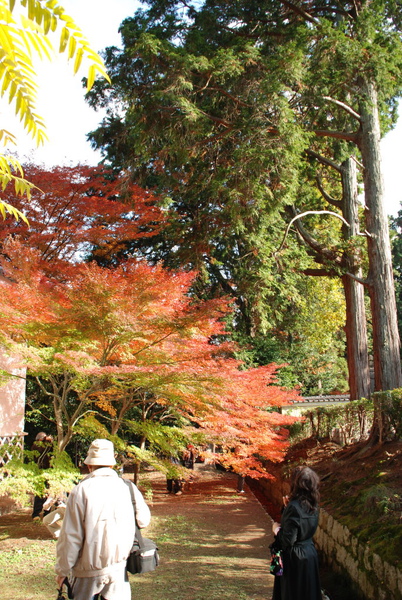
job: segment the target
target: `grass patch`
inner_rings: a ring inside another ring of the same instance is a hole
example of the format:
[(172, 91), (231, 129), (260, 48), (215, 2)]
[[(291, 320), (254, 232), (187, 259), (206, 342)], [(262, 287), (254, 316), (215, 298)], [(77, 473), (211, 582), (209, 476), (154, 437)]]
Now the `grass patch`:
[(56, 586), (54, 569), (55, 555), (55, 542), (48, 540), (39, 540), (34, 542), (27, 542), (26, 547), (18, 547), (0, 552), (0, 587), (2, 600), (42, 600), (49, 597), (56, 597)]

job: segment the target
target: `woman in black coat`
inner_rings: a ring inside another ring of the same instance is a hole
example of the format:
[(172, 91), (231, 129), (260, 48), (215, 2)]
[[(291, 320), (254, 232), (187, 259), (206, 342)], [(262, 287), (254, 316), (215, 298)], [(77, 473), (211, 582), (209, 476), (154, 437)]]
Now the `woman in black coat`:
[(282, 550), (283, 570), (283, 575), (275, 578), (273, 600), (322, 600), (319, 576), (317, 552), (312, 538), (318, 526), (319, 507), (318, 509), (319, 495), (318, 489), (319, 481), (318, 475), (308, 467), (303, 467), (296, 472), (294, 480), (292, 484), (289, 501), (283, 512), (280, 525), (274, 522), (273, 529), (277, 543)]

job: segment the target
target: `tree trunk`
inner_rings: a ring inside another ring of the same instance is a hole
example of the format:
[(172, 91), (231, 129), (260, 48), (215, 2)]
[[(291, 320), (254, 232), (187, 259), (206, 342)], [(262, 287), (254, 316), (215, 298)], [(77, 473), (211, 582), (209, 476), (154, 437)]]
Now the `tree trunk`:
[(57, 444), (59, 451), (63, 451), (66, 446), (63, 419), (63, 413), (60, 400), (58, 393), (57, 387), (53, 381), (53, 408), (55, 421), (56, 425), (57, 439)]
[[(346, 322), (345, 326), (350, 399), (353, 400), (370, 397), (370, 378), (366, 318), (363, 285), (346, 274), (342, 278), (344, 290), (346, 307)], [(343, 227), (343, 234), (345, 241), (359, 234), (358, 195), (356, 168), (356, 163), (352, 157), (343, 163), (341, 172), (343, 193), (342, 202), (342, 214), (351, 227)], [(358, 277), (363, 277), (354, 252), (349, 252), (345, 258), (349, 272)]]
[(375, 391), (389, 390), (402, 386), (402, 378), (400, 356), (400, 344), (397, 320), (397, 316), (388, 221), (383, 203), (383, 182), (381, 168), (380, 141), (380, 128), (376, 90), (374, 85), (361, 78), (358, 83), (361, 91), (360, 112), (362, 120), (360, 135), (360, 146), (364, 168), (364, 179), (366, 214), (366, 228), (369, 234), (368, 245), (370, 294), (373, 330), (373, 348), (375, 383)]
[[(140, 460), (136, 459), (135, 463), (134, 464), (134, 482), (137, 486), (140, 472), (141, 462)], [(141, 438), (140, 445), (140, 450), (144, 450), (146, 446), (146, 439), (143, 435)]]

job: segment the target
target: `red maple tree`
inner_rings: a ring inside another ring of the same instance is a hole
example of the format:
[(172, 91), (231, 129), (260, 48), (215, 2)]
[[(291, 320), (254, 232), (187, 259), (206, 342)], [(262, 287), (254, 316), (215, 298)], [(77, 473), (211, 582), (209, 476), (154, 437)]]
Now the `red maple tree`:
[(119, 427), (132, 406), (145, 402), (181, 416), (202, 429), (209, 438), (220, 445), (224, 464), (239, 473), (254, 476), (266, 475), (259, 458), (279, 460), (284, 449), (287, 431), (284, 426), (295, 420), (273, 410), (297, 397), (297, 392), (284, 390), (275, 384), (276, 365), (241, 371), (241, 363), (233, 358), (233, 344), (219, 341), (225, 333), (222, 319), (231, 309), (224, 299), (195, 302), (188, 292), (196, 274), (187, 272), (172, 272), (133, 258), (114, 269), (105, 269), (94, 263), (67, 264), (62, 276), (50, 279), (41, 268), (42, 258), (38, 251), (28, 250), (18, 241), (10, 240), (4, 245), (8, 259), (3, 261), (4, 272), (12, 283), (3, 283), (0, 298), (0, 326), (2, 343), (21, 358), (46, 395), (52, 400), (60, 450), (68, 444), (79, 421), (87, 411), (104, 410)]
[(9, 185), (1, 196), (4, 200), (24, 212), (30, 225), (10, 217), (0, 222), (0, 241), (4, 241), (8, 236), (17, 237), (29, 247), (38, 249), (43, 260), (47, 263), (46, 268), (56, 270), (60, 260), (76, 260), (84, 255), (90, 248), (106, 257), (117, 254), (128, 241), (155, 235), (164, 219), (164, 213), (157, 205), (157, 199), (149, 192), (132, 183), (123, 175), (117, 178), (108, 170), (101, 166), (96, 167), (81, 165), (70, 167), (55, 167), (50, 169), (32, 164), (25, 164), (24, 169), (25, 177), (35, 185), (30, 202), (16, 195), (14, 190)]

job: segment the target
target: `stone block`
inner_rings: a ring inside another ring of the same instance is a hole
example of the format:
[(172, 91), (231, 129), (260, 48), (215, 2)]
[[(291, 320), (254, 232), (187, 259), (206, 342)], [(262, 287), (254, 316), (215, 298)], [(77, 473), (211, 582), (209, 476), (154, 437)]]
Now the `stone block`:
[(320, 527), (319, 527), (316, 532), (314, 536), (314, 541), (316, 545), (320, 549), (322, 548), (323, 544), (324, 536), (324, 532), (322, 528)]
[(320, 509), (319, 522), (319, 527), (326, 531), (327, 530), (328, 520), (328, 514), (324, 509)]
[(373, 558), (372, 562), (373, 570), (377, 579), (380, 581), (378, 582), (383, 582), (384, 578), (384, 569), (383, 562), (381, 558), (378, 554), (374, 553), (373, 552), (372, 558)]
[(359, 543), (357, 538), (353, 536), (351, 536), (350, 547), (352, 555), (356, 558), (357, 556), (357, 551)]
[(400, 595), (401, 598), (402, 596), (402, 572), (399, 570), (397, 570), (397, 588)]
[(360, 564), (364, 564), (364, 556), (366, 548), (366, 546), (360, 543), (358, 543), (357, 552), (357, 557), (358, 561)]
[(372, 570), (372, 554), (368, 546), (365, 546), (364, 549), (363, 560), (364, 568), (367, 570)]
[(397, 592), (398, 584), (397, 569), (392, 565), (384, 561), (383, 563), (384, 567), (384, 574), (385, 586), (393, 593)]
[(357, 586), (366, 600), (402, 600), (402, 572), (392, 565), (383, 561), (378, 554), (372, 553), (369, 546), (361, 543), (351, 534), (349, 530), (338, 522), (330, 515), (322, 510), (320, 517), (320, 526), (315, 539), (318, 548), (325, 558), (326, 563), (336, 571), (346, 571), (351, 580), (351, 584)]
[(358, 572), (357, 579), (355, 580), (359, 588), (362, 592), (364, 596), (367, 600), (378, 600), (378, 595), (371, 583), (369, 581), (367, 576), (364, 572), (359, 570)]
[(336, 558), (337, 562), (341, 565), (346, 565), (347, 559), (348, 561), (349, 556), (346, 550), (342, 545), (338, 544), (336, 546)]
[(328, 536), (328, 540), (327, 544), (328, 550), (328, 554), (332, 555), (334, 554), (335, 546), (336, 548), (335, 542), (332, 537)]
[(356, 562), (351, 555), (347, 553), (346, 556), (344, 564), (347, 571), (351, 578), (355, 581), (357, 580), (359, 572), (357, 560)]
[(352, 536), (348, 528), (346, 526), (344, 527), (343, 528), (343, 543), (350, 553), (351, 547), (350, 549)]

